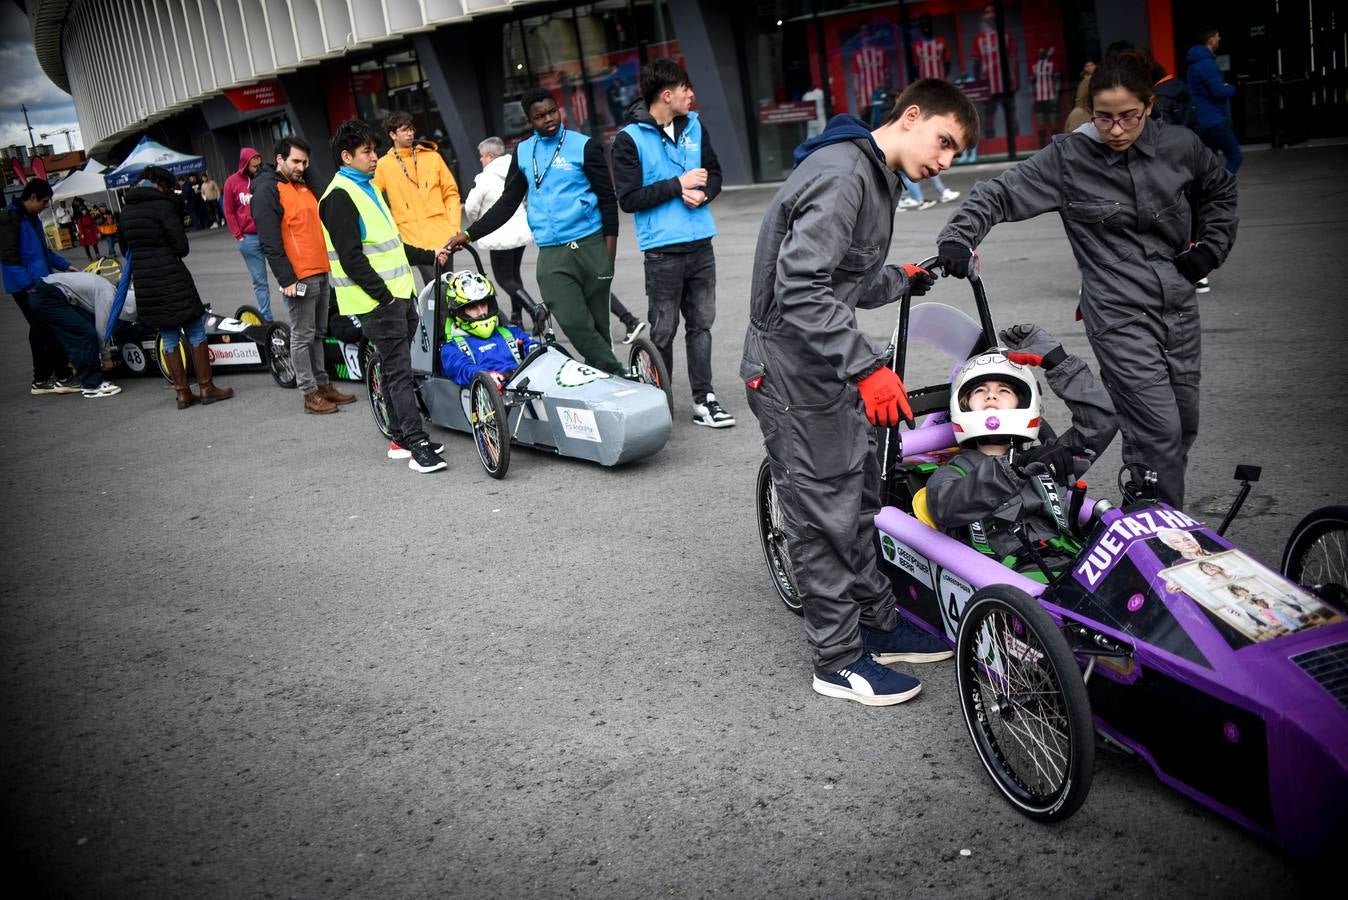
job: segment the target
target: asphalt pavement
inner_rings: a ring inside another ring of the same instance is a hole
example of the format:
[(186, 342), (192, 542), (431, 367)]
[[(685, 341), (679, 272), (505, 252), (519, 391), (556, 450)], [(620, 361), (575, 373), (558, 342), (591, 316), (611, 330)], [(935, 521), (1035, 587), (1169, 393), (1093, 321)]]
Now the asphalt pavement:
[[(720, 432), (692, 424), (681, 342), (676, 354), (674, 436), (655, 457), (616, 470), (521, 450), (503, 482), (483, 473), (468, 436), (435, 430), (451, 469), (426, 477), (387, 459), (364, 398), (333, 416), (303, 416), (299, 392), (277, 388), (265, 372), (219, 375), (235, 399), (179, 412), (162, 378), (126, 376), (112, 399), (31, 395), (22, 321), (10, 303), (0, 313), (0, 471), (6, 502), (0, 612), (1, 781), (10, 875), (37, 895), (93, 897), (664, 896), (1292, 896), (1313, 889), (1316, 870), (1166, 787), (1142, 762), (1100, 746), (1090, 798), (1071, 820), (1049, 827), (1023, 819), (995, 794), (961, 722), (952, 663), (904, 667), (925, 680), (920, 698), (882, 710), (814, 695), (802, 623), (776, 603), (760, 555), (751, 502), (762, 441), (736, 378), (755, 234), (772, 188), (727, 191), (716, 203), (719, 287), (714, 360), (720, 397), (740, 423)], [(1348, 239), (1348, 146), (1250, 153), (1240, 176), (1241, 225), (1235, 251), (1204, 298), (1203, 426), (1189, 464), (1189, 511), (1215, 523), (1236, 492), (1235, 464), (1262, 464), (1263, 477), (1228, 536), (1273, 566), (1292, 527), (1311, 508), (1344, 501), (1342, 479), (1345, 301), (1341, 259)], [(1058, 218), (998, 226), (981, 249), (996, 322), (1037, 322), (1091, 359), (1075, 310), (1077, 275)], [(189, 263), (204, 296), (223, 312), (252, 301), (244, 264), (224, 230), (193, 234)], [(891, 262), (926, 258), (950, 207), (898, 214)], [(637, 311), (645, 309), (641, 260), (625, 218), (614, 290)], [(1090, 477), (1099, 494), (1116, 497), (1117, 444)], [(970, 307), (966, 284), (944, 279), (929, 297)], [(883, 338), (893, 326), (893, 308), (863, 312), (862, 326)], [(979, 173), (956, 170), (945, 182), (966, 193)]]

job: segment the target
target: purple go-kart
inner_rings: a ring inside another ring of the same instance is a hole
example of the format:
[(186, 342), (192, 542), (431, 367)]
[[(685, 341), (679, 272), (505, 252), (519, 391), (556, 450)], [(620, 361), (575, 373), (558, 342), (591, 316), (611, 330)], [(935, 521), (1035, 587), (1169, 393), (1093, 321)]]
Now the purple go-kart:
[[(1320, 855), (1348, 837), (1348, 623), (1345, 602), (1348, 566), (1348, 509), (1333, 506), (1310, 514), (1291, 535), (1280, 574), (1261, 564), (1222, 537), (1259, 473), (1257, 467), (1238, 467), (1236, 477), (1244, 483), (1229, 513), (1217, 529), (1152, 498), (1153, 473), (1127, 465), (1120, 474), (1121, 506), (1087, 496), (1083, 482), (1070, 492), (1068, 517), (1080, 547), (1071, 564), (1058, 572), (1019, 573), (939, 530), (926, 511), (924, 482), (957, 444), (948, 419), (949, 383), (909, 392), (919, 427), (884, 433), (884, 506), (876, 518), (879, 558), (893, 584), (902, 615), (953, 644), (962, 712), (977, 752), (1000, 793), (1028, 817), (1048, 822), (1069, 817), (1083, 804), (1092, 780), (1096, 732), (1146, 761), (1161, 780), (1234, 821), (1302, 855)], [(971, 278), (980, 323), (944, 304), (902, 302), (892, 342), (892, 366), (902, 377), (911, 353), (939, 358), (942, 371), (997, 343), (982, 281)], [(791, 611), (801, 613), (774, 490), (765, 459), (757, 479), (756, 510), (764, 556), (778, 596)]]

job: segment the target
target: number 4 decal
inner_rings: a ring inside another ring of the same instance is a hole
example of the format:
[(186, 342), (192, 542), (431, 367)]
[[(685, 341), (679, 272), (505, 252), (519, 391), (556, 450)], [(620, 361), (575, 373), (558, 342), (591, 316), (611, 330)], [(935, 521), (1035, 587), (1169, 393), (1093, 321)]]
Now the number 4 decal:
[(973, 593), (972, 587), (961, 579), (946, 570), (940, 569), (938, 584), (939, 605), (944, 628), (948, 637), (954, 641), (963, 611)]

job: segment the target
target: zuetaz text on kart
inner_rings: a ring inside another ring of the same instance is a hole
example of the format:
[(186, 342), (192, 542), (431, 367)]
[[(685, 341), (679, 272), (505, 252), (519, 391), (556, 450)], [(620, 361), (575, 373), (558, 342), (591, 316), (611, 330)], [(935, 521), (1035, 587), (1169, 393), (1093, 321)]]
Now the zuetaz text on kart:
[[(1280, 573), (1264, 566), (1222, 537), (1259, 471), (1242, 465), (1236, 473), (1245, 483), (1226, 519), (1215, 529), (1149, 495), (1149, 473), (1134, 467), (1121, 473), (1122, 507), (1088, 496), (1083, 482), (1070, 492), (1069, 516), (1081, 548), (1069, 566), (1031, 580), (939, 530), (925, 515), (924, 481), (957, 444), (948, 419), (949, 384), (937, 384), (909, 393), (919, 426), (884, 434), (884, 505), (876, 517), (879, 557), (894, 587), (901, 615), (953, 644), (963, 718), (982, 762), (1001, 796), (1027, 816), (1046, 821), (1066, 818), (1080, 807), (1090, 789), (1096, 732), (1145, 761), (1162, 781), (1194, 800), (1301, 855), (1317, 855), (1342, 845), (1348, 830), (1348, 622), (1344, 612), (1348, 510), (1337, 506), (1315, 511), (1293, 531)], [(901, 304), (892, 344), (892, 366), (902, 377), (911, 339), (935, 343), (958, 363), (997, 344), (984, 287), (977, 275), (970, 278), (980, 322), (941, 303)], [(763, 553), (777, 595), (792, 611), (801, 612), (767, 460), (757, 474), (756, 510)], [(1233, 603), (1231, 597), (1268, 598), (1263, 602)]]

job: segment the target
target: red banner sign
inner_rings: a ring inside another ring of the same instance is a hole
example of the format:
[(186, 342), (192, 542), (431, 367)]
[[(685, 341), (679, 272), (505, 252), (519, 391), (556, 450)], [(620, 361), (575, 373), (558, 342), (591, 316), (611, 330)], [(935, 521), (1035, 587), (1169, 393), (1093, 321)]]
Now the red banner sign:
[(273, 80), (241, 88), (226, 89), (224, 94), (239, 111), (252, 111), (283, 106), (286, 101), (284, 93), (278, 82)]
[(21, 185), (26, 184), (27, 178), (28, 177), (19, 159), (11, 157), (11, 163), (12, 169), (16, 177), (17, 182)]
[(759, 123), (765, 125), (774, 125), (812, 121), (818, 116), (815, 102), (806, 102), (798, 101), (794, 102), (773, 103), (767, 102), (759, 104), (758, 113)]

